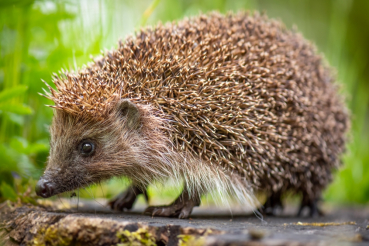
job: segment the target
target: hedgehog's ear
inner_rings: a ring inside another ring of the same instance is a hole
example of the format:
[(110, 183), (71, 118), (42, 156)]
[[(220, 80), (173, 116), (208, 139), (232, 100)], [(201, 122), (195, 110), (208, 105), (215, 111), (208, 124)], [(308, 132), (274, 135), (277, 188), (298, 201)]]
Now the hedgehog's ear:
[(140, 113), (138, 107), (128, 99), (121, 99), (118, 106), (119, 114), (120, 116), (126, 118), (127, 126), (130, 128), (135, 129), (139, 127), (140, 123)]

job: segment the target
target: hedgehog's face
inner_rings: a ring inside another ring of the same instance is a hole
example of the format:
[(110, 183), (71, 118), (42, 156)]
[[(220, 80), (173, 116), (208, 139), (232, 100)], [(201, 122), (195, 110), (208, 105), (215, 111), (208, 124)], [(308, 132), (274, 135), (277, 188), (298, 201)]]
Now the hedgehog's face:
[(102, 121), (96, 121), (88, 120), (60, 111), (55, 113), (52, 125), (50, 129), (51, 136), (50, 143), (50, 154), (48, 160), (47, 167), (43, 175), (38, 182), (36, 188), (36, 192), (39, 196), (48, 197), (79, 188), (116, 176), (124, 175), (131, 166), (134, 166), (137, 160), (134, 146), (139, 138), (139, 128), (140, 114), (138, 108), (132, 103), (127, 100), (122, 100), (108, 117)]

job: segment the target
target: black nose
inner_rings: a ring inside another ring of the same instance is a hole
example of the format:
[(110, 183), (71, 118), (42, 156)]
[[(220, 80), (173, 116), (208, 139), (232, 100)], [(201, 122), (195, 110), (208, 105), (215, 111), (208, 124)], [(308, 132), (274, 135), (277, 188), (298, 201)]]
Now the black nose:
[(35, 189), (37, 195), (43, 197), (43, 198), (47, 198), (52, 196), (54, 192), (54, 189), (51, 183), (46, 180), (42, 178), (37, 182)]

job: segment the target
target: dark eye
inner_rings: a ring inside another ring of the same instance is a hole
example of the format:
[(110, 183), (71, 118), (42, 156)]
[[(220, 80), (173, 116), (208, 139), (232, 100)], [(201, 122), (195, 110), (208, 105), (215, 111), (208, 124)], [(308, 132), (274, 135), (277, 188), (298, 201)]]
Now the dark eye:
[(84, 141), (81, 143), (81, 147), (80, 150), (82, 155), (85, 156), (89, 156), (93, 154), (95, 149), (95, 146), (93, 142), (89, 141)]

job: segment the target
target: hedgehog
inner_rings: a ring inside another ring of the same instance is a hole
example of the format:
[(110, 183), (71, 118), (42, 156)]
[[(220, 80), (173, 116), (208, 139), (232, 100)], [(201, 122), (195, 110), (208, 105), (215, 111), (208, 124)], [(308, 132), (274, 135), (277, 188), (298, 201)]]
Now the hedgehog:
[[(345, 149), (346, 135), (349, 128), (349, 114), (335, 82), (334, 73), (313, 45), (302, 37), (298, 32), (289, 30), (279, 21), (270, 19), (264, 14), (243, 12), (223, 14), (212, 12), (175, 22), (143, 28), (119, 43), (118, 48), (107, 51), (100, 57), (78, 71), (63, 71), (53, 75), (53, 87), (49, 86), (43, 95), (54, 102), (54, 115), (50, 130), (50, 153), (45, 171), (36, 186), (36, 194), (45, 198), (80, 188), (115, 177), (127, 177), (132, 181), (128, 189), (109, 202), (110, 208), (121, 211), (131, 209), (138, 195), (142, 194), (147, 197), (147, 187), (155, 182), (163, 183), (171, 180), (183, 186), (183, 191), (171, 204), (163, 206), (149, 206), (144, 212), (153, 216), (188, 218), (195, 207), (200, 205), (201, 196), (210, 193), (218, 194), (221, 199), (234, 198), (243, 206), (255, 209), (261, 208), (265, 214), (276, 214), (278, 209), (283, 208), (282, 197), (289, 192), (302, 198), (298, 215), (307, 208), (311, 217), (321, 214), (317, 204), (324, 189), (332, 180), (332, 172), (340, 166), (340, 158)], [(265, 194), (267, 200), (262, 207), (255, 197), (259, 193)]]

